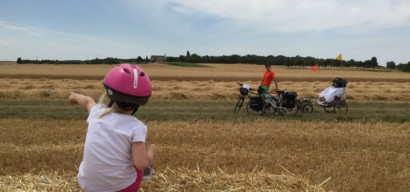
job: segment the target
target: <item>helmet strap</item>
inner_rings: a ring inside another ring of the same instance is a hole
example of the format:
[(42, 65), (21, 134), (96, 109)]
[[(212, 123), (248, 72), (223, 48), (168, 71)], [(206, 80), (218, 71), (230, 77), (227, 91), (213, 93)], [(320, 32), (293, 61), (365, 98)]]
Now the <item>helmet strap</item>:
[(132, 115), (133, 115), (137, 112), (139, 107), (138, 107), (134, 108), (134, 109), (131, 114)]
[(108, 107), (110, 107), (111, 108), (114, 102), (112, 100), (108, 103)]

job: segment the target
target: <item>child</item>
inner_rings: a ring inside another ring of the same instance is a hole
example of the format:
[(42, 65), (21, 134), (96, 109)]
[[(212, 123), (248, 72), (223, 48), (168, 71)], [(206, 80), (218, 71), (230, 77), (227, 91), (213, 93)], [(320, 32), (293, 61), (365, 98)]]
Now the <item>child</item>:
[(277, 92), (278, 88), (278, 87), (274, 72), (271, 69), (271, 64), (265, 64), (266, 72), (264, 73), (262, 81), (260, 83), (261, 87), (262, 86), (264, 94), (269, 92), (271, 82), (274, 81), (275, 85), (275, 89)]
[(89, 115), (87, 119), (88, 127), (84, 148), (84, 155), (83, 160), (79, 168), (78, 181), (81, 188), (85, 191), (119, 191), (123, 192), (130, 191), (137, 191), (143, 176), (142, 170), (150, 166), (157, 151), (155, 145), (145, 144), (147, 129), (146, 125), (132, 116), (137, 110), (139, 106), (147, 103), (151, 94), (151, 84), (147, 73), (137, 66), (133, 66), (129, 64), (123, 64), (113, 68), (106, 75), (103, 82), (106, 91), (101, 97), (97, 105), (91, 97), (75, 93), (70, 93), (68, 100), (73, 105), (77, 104), (83, 107), (88, 111)]
[(274, 81), (275, 85), (275, 91), (278, 91), (278, 85), (275, 76), (274, 72), (271, 69), (271, 65), (272, 64), (268, 63), (264, 65), (266, 70), (263, 76), (263, 78), (258, 89), (258, 91), (264, 98), (269, 100), (272, 103), (274, 103), (273, 100), (269, 94), (267, 94), (269, 91), (271, 82)]

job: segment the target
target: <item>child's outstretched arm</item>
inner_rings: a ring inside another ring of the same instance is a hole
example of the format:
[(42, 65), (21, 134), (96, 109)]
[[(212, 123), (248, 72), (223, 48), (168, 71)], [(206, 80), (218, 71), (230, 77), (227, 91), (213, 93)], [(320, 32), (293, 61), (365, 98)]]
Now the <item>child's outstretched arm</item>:
[(89, 114), (89, 111), (90, 113), (92, 107), (96, 104), (94, 100), (91, 97), (80, 94), (74, 93), (75, 92), (70, 92), (70, 94), (68, 100), (69, 101), (71, 105), (80, 105), (80, 106), (85, 108)]

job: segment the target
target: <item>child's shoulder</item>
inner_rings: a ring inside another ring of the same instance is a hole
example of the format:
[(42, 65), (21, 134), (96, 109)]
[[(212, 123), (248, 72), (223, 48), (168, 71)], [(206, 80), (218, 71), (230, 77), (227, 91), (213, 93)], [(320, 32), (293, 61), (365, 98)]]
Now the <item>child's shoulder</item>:
[(137, 128), (144, 127), (146, 128), (147, 127), (144, 122), (143, 122), (137, 118), (133, 116), (128, 115), (127, 117), (126, 115), (127, 121), (130, 124), (128, 125), (132, 125), (132, 126)]
[(106, 106), (104, 104), (98, 103), (94, 105), (91, 109), (91, 111), (96, 111), (105, 110), (106, 108)]
[(136, 135), (144, 135), (146, 134), (148, 130), (147, 126), (143, 122), (136, 118), (132, 116), (129, 116), (133, 118), (133, 120), (128, 122), (130, 123), (128, 124), (132, 130), (133, 134)]

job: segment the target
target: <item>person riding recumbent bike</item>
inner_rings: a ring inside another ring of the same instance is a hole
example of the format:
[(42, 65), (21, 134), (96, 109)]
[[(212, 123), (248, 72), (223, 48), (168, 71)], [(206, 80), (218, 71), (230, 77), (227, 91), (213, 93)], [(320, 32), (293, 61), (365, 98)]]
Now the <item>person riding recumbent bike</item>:
[(317, 103), (319, 106), (323, 107), (326, 112), (339, 113), (347, 113), (348, 109), (348, 105), (346, 101), (346, 90), (347, 80), (339, 77), (338, 77), (333, 80), (333, 84), (320, 93), (319, 96)]

